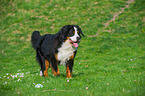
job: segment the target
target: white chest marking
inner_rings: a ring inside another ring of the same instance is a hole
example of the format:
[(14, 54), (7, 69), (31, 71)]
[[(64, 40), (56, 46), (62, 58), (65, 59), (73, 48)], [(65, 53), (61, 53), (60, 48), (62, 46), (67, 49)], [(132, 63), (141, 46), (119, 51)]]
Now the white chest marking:
[(59, 61), (60, 59), (60, 65), (63, 65), (67, 62), (65, 61), (70, 59), (69, 58), (74, 54), (72, 53), (76, 50), (74, 49), (73, 49), (71, 45), (69, 40), (67, 40), (67, 41), (63, 43), (61, 47), (58, 49), (58, 52), (57, 57)]

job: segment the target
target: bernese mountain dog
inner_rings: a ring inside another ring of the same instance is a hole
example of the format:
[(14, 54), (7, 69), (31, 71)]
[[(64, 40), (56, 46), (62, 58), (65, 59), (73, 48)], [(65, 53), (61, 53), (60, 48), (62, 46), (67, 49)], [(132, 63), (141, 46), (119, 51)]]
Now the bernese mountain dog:
[(31, 40), (33, 48), (36, 50), (36, 58), (39, 63), (39, 64), (41, 68), (40, 74), (44, 76), (44, 77), (48, 77), (48, 68), (51, 67), (53, 75), (53, 76), (60, 75), (60, 72), (58, 67), (59, 63), (61, 65), (66, 65), (66, 76), (67, 78), (71, 78), (72, 77), (72, 73), (74, 62), (74, 58), (77, 52), (78, 46), (80, 42), (81, 38), (81, 36), (84, 36), (81, 29), (78, 25), (66, 25), (62, 27), (58, 33), (54, 34), (46, 34), (42, 36), (40, 35), (39, 31), (34, 31), (32, 34)]

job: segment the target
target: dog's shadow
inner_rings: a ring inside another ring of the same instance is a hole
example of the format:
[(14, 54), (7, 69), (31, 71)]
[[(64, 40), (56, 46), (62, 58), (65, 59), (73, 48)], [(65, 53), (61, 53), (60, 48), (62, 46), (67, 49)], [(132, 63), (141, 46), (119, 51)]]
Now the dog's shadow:
[(83, 73), (79, 73), (77, 74), (73, 74), (73, 77), (81, 76), (85, 74)]
[[(77, 77), (85, 74), (83, 73), (75, 73), (77, 74), (74, 73), (72, 77), (73, 79), (73, 77)], [(65, 74), (61, 74), (59, 75), (66, 78), (66, 74), (64, 73)]]

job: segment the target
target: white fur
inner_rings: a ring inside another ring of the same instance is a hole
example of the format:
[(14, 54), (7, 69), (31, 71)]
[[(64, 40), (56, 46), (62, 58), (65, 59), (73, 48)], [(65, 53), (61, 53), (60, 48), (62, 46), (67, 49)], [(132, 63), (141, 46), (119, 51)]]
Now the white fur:
[(72, 45), (71, 45), (69, 40), (66, 40), (66, 43), (65, 41), (59, 49), (58, 48), (58, 52), (57, 56), (58, 60), (62, 61), (60, 63), (60, 65), (63, 65), (67, 62), (65, 61), (70, 59), (69, 58), (74, 54), (72, 53), (76, 50), (73, 48), (72, 49)]
[(43, 74), (41, 70), (40, 72), (40, 76), (43, 76)]
[(74, 36), (70, 37), (70, 39), (74, 42), (78, 41), (77, 40), (77, 36), (78, 38), (79, 36), (77, 32), (77, 28), (75, 27), (74, 27), (75, 32)]

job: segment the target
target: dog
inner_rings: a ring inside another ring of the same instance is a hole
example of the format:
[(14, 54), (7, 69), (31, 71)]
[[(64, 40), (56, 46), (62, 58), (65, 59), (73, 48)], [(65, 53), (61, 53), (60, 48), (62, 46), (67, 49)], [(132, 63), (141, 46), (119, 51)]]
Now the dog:
[(38, 61), (41, 68), (41, 72), (40, 70), (41, 75), (45, 77), (49, 77), (48, 74), (48, 68), (51, 67), (51, 69), (54, 77), (55, 76), (60, 75), (60, 71), (59, 70), (58, 65), (66, 65), (66, 77), (68, 78), (72, 78), (72, 72), (74, 63), (74, 59), (76, 55), (79, 44), (82, 36), (84, 36), (84, 35), (81, 29), (78, 25), (66, 25), (62, 27), (58, 33), (54, 34), (46, 34), (42, 36), (40, 35), (39, 31), (35, 31), (32, 33), (31, 40), (32, 46), (36, 51), (36, 60)]

